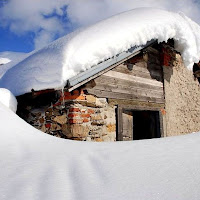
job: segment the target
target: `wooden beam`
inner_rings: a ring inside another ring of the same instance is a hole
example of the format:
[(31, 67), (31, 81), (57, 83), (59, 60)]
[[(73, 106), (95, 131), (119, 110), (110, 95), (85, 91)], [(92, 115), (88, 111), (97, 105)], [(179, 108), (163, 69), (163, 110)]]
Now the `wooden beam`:
[(122, 107), (118, 106), (117, 109), (117, 141), (123, 141), (123, 125), (122, 114), (123, 110)]
[(153, 90), (142, 88), (136, 88), (128, 86), (128, 87), (121, 85), (107, 85), (106, 83), (104, 84), (98, 84), (93, 88), (90, 91), (93, 89), (94, 90), (99, 90), (111, 92), (116, 92), (124, 94), (132, 94), (140, 96), (149, 97), (162, 98), (163, 96), (163, 89), (161, 88), (158, 89), (160, 90)]
[(125, 74), (118, 72), (113, 71), (109, 71), (107, 72), (103, 75), (111, 78), (117, 78), (125, 80), (127, 80), (140, 83), (144, 83), (154, 86), (161, 87), (161, 88), (163, 87), (163, 83), (159, 81), (155, 80), (151, 80), (144, 78), (139, 77), (130, 75), (129, 74)]
[(123, 93), (116, 92), (112, 92), (100, 90), (94, 89), (96, 90), (91, 89), (87, 89), (88, 93), (91, 94), (92, 94), (99, 97), (109, 98), (122, 99), (131, 99), (135, 100), (151, 102), (160, 103), (164, 103), (164, 98), (159, 98), (143, 96), (139, 95)]
[[(155, 91), (162, 90), (163, 90), (163, 88), (159, 86), (149, 85), (148, 84), (144, 82), (144, 83), (133, 82), (133, 81), (121, 79), (115, 78), (109, 78), (106, 76), (103, 75), (95, 79), (96, 86), (97, 84), (102, 85), (100, 84), (104, 83), (108, 85), (121, 85), (128, 88), (129, 87), (137, 89), (143, 88), (144, 89), (157, 90)], [(87, 85), (86, 86), (87, 88)]]
[(132, 70), (128, 69), (129, 68), (123, 65), (120, 65), (115, 68), (111, 70), (114, 71), (130, 75), (139, 77), (143, 78), (160, 80), (161, 83), (163, 78), (162, 74), (162, 70), (161, 69), (159, 70), (152, 69), (152, 70), (146, 68), (142, 68), (135, 65), (134, 64)]
[(164, 103), (161, 103), (147, 102), (135, 100), (125, 99), (110, 99), (112, 98), (108, 99), (108, 103), (113, 106), (120, 105), (122, 107), (130, 107), (139, 108), (143, 109), (143, 110), (147, 108), (149, 109), (160, 110), (164, 108), (165, 107)]

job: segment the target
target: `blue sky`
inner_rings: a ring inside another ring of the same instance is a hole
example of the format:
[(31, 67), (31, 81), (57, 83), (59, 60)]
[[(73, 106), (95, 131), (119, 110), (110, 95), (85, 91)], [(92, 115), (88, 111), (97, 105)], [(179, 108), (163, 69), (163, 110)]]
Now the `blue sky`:
[[(14, 19), (10, 21), (9, 19), (7, 23), (2, 25), (0, 23), (0, 52), (8, 51), (21, 52), (29, 52), (35, 49), (34, 39), (43, 31), (43, 27), (38, 27), (38, 30), (28, 30), (19, 33), (14, 31), (12, 31), (11, 27), (12, 21), (14, 21)], [(62, 27), (62, 33), (57, 32), (52, 34), (53, 35), (50, 40), (49, 42), (50, 42), (72, 31), (73, 31), (73, 27), (70, 25), (70, 21), (67, 16), (67, 11), (66, 13), (67, 6), (60, 7), (62, 11), (63, 9), (63, 14), (59, 15), (53, 10), (49, 13), (48, 14), (44, 13), (41, 14), (44, 19), (46, 20), (54, 18), (56, 18), (63, 24)], [(6, 0), (2, 1), (0, 0), (0, 7), (6, 6)], [(20, 25), (19, 28), (20, 30)]]
[(0, 52), (5, 51), (10, 51), (25, 52), (29, 52), (33, 50), (34, 49), (34, 45), (32, 41), (34, 36), (33, 35), (32, 33), (28, 33), (22, 36), (18, 36), (14, 33), (9, 30), (9, 28), (2, 28), (1, 26), (0, 31)]
[(84, 27), (115, 14), (121, 12), (139, 7), (155, 7), (173, 11), (182, 12), (197, 22), (200, 22), (200, 11), (199, 0), (176, 0), (178, 1), (170, 0), (166, 1), (166, 0), (113, 0), (0, 0), (0, 52), (8, 51), (25, 52), (29, 52), (33, 50), (44, 46), (54, 40), (80, 27)]

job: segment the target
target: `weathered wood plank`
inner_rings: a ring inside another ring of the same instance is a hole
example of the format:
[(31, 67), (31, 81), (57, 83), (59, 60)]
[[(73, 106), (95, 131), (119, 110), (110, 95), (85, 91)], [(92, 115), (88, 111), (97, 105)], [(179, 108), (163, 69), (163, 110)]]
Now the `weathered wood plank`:
[(123, 139), (123, 130), (122, 117), (122, 113), (123, 109), (119, 106), (117, 108), (117, 139), (118, 141), (122, 141)]
[(154, 86), (163, 87), (163, 83), (159, 81), (155, 80), (151, 80), (144, 78), (139, 77), (126, 74), (125, 74), (118, 72), (113, 71), (109, 71), (107, 72), (103, 75), (111, 78), (117, 78), (125, 80), (128, 80), (133, 82), (144, 83)]
[(91, 94), (95, 95), (99, 97), (109, 98), (122, 99), (132, 99), (134, 100), (145, 101), (159, 103), (164, 103), (164, 98), (159, 98), (143, 96), (139, 95), (123, 93), (115, 92), (104, 91), (95, 89), (96, 90), (92, 89), (87, 89), (88, 93)]
[(149, 47), (145, 50), (147, 50), (147, 52), (153, 53), (155, 55), (159, 55), (160, 53), (158, 50), (152, 47)]
[(134, 94), (140, 96), (153, 97), (158, 98), (162, 98), (163, 96), (163, 89), (161, 88), (158, 90), (153, 90), (141, 88), (137, 88), (137, 89), (129, 87), (125, 87), (121, 85), (111, 85), (103, 84), (99, 84), (92, 88), (94, 90), (98, 89), (99, 90), (111, 92), (116, 92), (124, 94), (124, 93), (127, 94)]
[(115, 68), (111, 70), (114, 71), (122, 73), (131, 75), (144, 78), (151, 79), (155, 79), (161, 81), (163, 80), (162, 75), (162, 71), (161, 69), (159, 70), (152, 69), (152, 70), (139, 67), (135, 65), (134, 65), (130, 68), (129, 68), (125, 65), (120, 65)]
[(123, 140), (124, 138), (124, 137), (128, 139), (126, 140), (133, 140), (133, 112), (129, 110), (123, 110), (122, 115), (123, 131)]
[(128, 87), (137, 89), (144, 88), (142, 89), (158, 90), (163, 90), (163, 87), (157, 86), (149, 85), (145, 83), (140, 83), (126, 80), (122, 79), (114, 78), (109, 78), (106, 76), (103, 75), (95, 79), (95, 81), (96, 85), (104, 83), (108, 85), (121, 85), (125, 87)]
[(165, 105), (166, 104), (162, 103), (146, 102), (142, 101), (126, 99), (115, 99), (109, 98), (108, 101), (109, 104), (114, 106), (115, 105), (120, 105), (122, 107), (130, 108), (140, 110), (157, 110), (159, 111), (165, 107)]
[[(147, 69), (147, 64), (145, 61), (145, 65), (139, 65), (139, 63), (137, 63), (133, 65), (131, 63), (132, 67), (132, 69), (133, 67), (135, 71), (144, 72), (145, 73), (149, 73), (149, 71)], [(119, 65), (119, 69), (121, 65), (122, 69), (124, 66), (127, 66), (127, 64), (126, 63)]]
[(156, 72), (160, 72), (159, 74), (159, 76), (161, 72), (162, 74), (162, 67), (156, 64), (152, 64), (151, 66), (148, 66), (147, 63), (145, 67), (138, 66), (137, 63), (134, 65), (130, 64), (130, 70), (127, 65), (128, 64), (123, 64), (123, 63), (121, 64), (111, 70), (115, 70), (116, 69), (121, 70), (125, 73), (131, 71), (136, 71), (146, 73), (150, 73), (150, 70), (156, 73)]

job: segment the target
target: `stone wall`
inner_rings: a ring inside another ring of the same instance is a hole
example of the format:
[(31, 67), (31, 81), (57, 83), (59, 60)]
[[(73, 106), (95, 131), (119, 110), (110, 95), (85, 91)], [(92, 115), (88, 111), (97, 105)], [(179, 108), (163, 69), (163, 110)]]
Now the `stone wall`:
[[(45, 98), (48, 98), (49, 104), (44, 105), (36, 100), (41, 96), (41, 92), (39, 93), (35, 92), (26, 97), (23, 96), (18, 98), (19, 105), (18, 110), (18, 115), (25, 119), (25, 120), (36, 128), (46, 133), (59, 137), (76, 140), (89, 141), (116, 141), (116, 130), (115, 107), (108, 104), (106, 98), (96, 98), (95, 96), (87, 94), (82, 90), (75, 90), (70, 93), (66, 91), (47, 91), (48, 97), (44, 96), (40, 98), (45, 102)], [(49, 100), (52, 98), (52, 101)], [(52, 93), (52, 95), (48, 94)]]
[(168, 47), (166, 47), (165, 52), (168, 51), (168, 56), (165, 56), (164, 66), (163, 69), (164, 77), (165, 105), (166, 109), (165, 118), (165, 123), (164, 127), (165, 131), (165, 135), (168, 136), (184, 134), (199, 131), (200, 129), (200, 124), (199, 120), (200, 112), (200, 88), (198, 80), (194, 80), (193, 72), (188, 70), (184, 65), (181, 56), (179, 54)]

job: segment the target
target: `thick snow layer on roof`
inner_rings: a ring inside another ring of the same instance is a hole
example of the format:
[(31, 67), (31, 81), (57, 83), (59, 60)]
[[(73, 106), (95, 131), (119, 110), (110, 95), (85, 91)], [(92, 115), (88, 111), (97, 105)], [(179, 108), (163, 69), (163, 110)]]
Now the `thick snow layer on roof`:
[(174, 38), (177, 50), (181, 52), (185, 64), (190, 70), (194, 62), (198, 62), (200, 57), (200, 27), (194, 22), (182, 14), (174, 13), (158, 9), (148, 8), (140, 8), (119, 14), (84, 29), (77, 31), (55, 41), (46, 47), (37, 51), (15, 66), (5, 74), (0, 82), (0, 87), (5, 87), (12, 91), (16, 95), (18, 95), (29, 92), (33, 89), (35, 90), (39, 90), (51, 88), (59, 88), (63, 87), (68, 79), (87, 69), (132, 47), (136, 45), (143, 45), (153, 39), (158, 39), (159, 42), (166, 41), (170, 38)]
[(99, 200), (120, 200), (124, 199), (139, 200), (170, 200), (174, 199), (187, 200), (200, 200), (200, 133), (196, 133), (183, 136), (138, 141), (107, 143), (93, 143), (67, 140), (54, 137), (41, 132), (32, 127), (0, 103), (0, 132), (1, 136), (0, 143), (0, 199), (5, 200), (53, 200), (57, 199), (62, 200), (66, 199), (75, 200), (88, 200), (92, 199)]
[(2, 103), (9, 108), (14, 112), (16, 112), (17, 108), (17, 101), (14, 95), (8, 90), (4, 88), (0, 88), (0, 102)]

